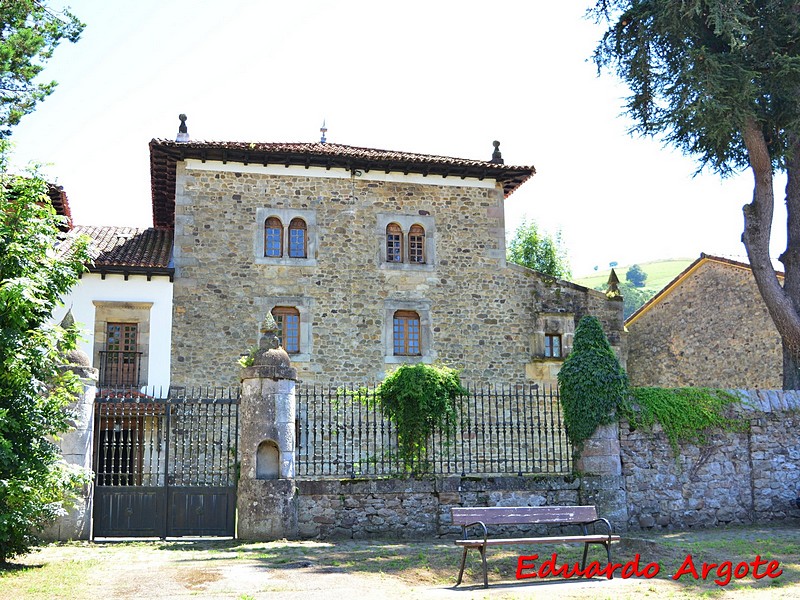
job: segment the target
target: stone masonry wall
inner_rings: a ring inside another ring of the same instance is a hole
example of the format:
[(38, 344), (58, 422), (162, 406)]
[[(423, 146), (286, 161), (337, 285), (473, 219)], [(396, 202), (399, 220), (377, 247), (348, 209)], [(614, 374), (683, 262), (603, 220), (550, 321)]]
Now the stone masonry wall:
[(735, 410), (751, 423), (749, 432), (737, 433), (718, 432), (711, 436), (707, 445), (681, 444), (681, 457), (676, 461), (664, 432), (632, 431), (625, 421), (620, 425), (620, 444), (623, 474), (627, 495), (630, 528), (678, 528), (760, 522), (800, 518), (800, 511), (793, 502), (800, 493), (800, 438), (797, 433), (800, 422), (800, 394), (792, 392), (751, 391), (745, 393), (743, 403)]
[[(594, 489), (594, 478), (586, 475), (583, 479), (569, 476), (527, 476), (523, 477), (441, 477), (426, 479), (358, 480), (297, 480), (298, 531), (301, 538), (348, 538), (358, 539), (383, 536), (391, 536), (406, 539), (429, 539), (433, 537), (457, 537), (461, 528), (451, 524), (450, 508), (462, 506), (523, 506), (592, 504), (593, 499), (588, 489)], [(510, 527), (505, 530), (511, 534), (517, 530)]]
[[(622, 354), (621, 303), (608, 301), (601, 293), (505, 264), (503, 197), (500, 188), (432, 185), (406, 182), (251, 173), (233, 163), (223, 167), (229, 171), (200, 170), (177, 164), (174, 308), (171, 369), (173, 385), (223, 385), (237, 382), (237, 358), (257, 341), (258, 324), (273, 306), (302, 304), (301, 328), (310, 333), (309, 342), (291, 362), (305, 382), (367, 382), (379, 380), (398, 362), (386, 352), (387, 323), (393, 307), (419, 311), (423, 327), (423, 361), (439, 360), (461, 370), (464, 381), (513, 383), (524, 381), (536, 347), (537, 313), (599, 316), (612, 342)], [(255, 216), (262, 209), (313, 212), (316, 253), (307, 265), (257, 264), (254, 241), (264, 227)], [(384, 263), (380, 217), (387, 214), (434, 223), (426, 232), (433, 237), (432, 264), (395, 266)]]
[(706, 259), (664, 298), (628, 326), (628, 373), (632, 385), (666, 387), (703, 386), (729, 389), (742, 388), (778, 389), (782, 387), (782, 359), (780, 338), (761, 298), (750, 269)]

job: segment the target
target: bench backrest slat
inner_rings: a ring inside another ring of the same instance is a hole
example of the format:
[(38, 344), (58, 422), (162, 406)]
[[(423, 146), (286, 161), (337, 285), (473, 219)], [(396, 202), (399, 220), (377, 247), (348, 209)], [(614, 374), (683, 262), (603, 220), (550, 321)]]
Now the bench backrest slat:
[(452, 508), (451, 511), (453, 524), (462, 526), (480, 521), (487, 525), (526, 524), (586, 523), (597, 519), (597, 514), (595, 506), (541, 506), (539, 507), (478, 507)]

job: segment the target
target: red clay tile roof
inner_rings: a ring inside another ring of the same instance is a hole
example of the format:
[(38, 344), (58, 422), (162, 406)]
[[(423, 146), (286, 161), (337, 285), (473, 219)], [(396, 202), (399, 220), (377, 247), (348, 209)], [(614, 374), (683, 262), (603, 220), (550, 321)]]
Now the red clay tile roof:
[(155, 226), (173, 228), (174, 224), (175, 182), (176, 162), (190, 158), (251, 164), (357, 169), (367, 172), (371, 170), (462, 177), (487, 178), (494, 179), (502, 184), (507, 197), (535, 173), (534, 166), (512, 166), (485, 161), (364, 148), (328, 143), (263, 143), (195, 141), (183, 142), (153, 138), (150, 143), (153, 218)]
[(47, 183), (48, 195), (57, 214), (67, 218), (67, 229), (72, 228), (73, 225), (71, 212), (68, 199), (63, 187)]
[(104, 226), (88, 226), (78, 225), (71, 230), (62, 246), (64, 250), (68, 249), (70, 240), (79, 235), (86, 235), (92, 239), (91, 250), (94, 257), (94, 263), (88, 271), (102, 274), (117, 273), (128, 275), (133, 274), (173, 276), (174, 270), (171, 264), (173, 239), (172, 230), (151, 228), (141, 229), (126, 227)]

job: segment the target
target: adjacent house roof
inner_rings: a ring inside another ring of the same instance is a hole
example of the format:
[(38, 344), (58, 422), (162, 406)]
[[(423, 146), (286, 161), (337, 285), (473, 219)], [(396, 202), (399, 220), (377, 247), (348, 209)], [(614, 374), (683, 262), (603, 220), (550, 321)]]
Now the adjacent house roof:
[(67, 222), (67, 228), (70, 229), (73, 225), (71, 212), (68, 199), (63, 187), (47, 183), (48, 195), (57, 214), (66, 218)]
[(171, 261), (173, 238), (172, 230), (154, 228), (142, 229), (127, 227), (105, 226), (87, 226), (77, 225), (69, 233), (59, 250), (68, 251), (71, 240), (80, 235), (86, 235), (93, 240), (90, 247), (94, 260), (88, 271), (103, 275), (110, 274), (122, 274), (126, 277), (132, 274), (145, 275), (149, 278), (155, 275), (168, 275), (171, 280), (174, 272)]
[[(715, 262), (750, 271), (752, 267), (747, 263), (728, 258), (701, 253), (700, 257), (692, 263), (663, 288), (654, 296), (631, 315), (628, 318), (625, 322), (626, 327), (634, 322), (669, 295), (672, 291), (691, 275), (705, 262)], [(776, 273), (779, 279), (783, 279), (784, 273), (776, 269)]]
[(174, 224), (176, 162), (190, 158), (204, 160), (252, 164), (336, 168), (343, 168), (351, 170), (396, 172), (484, 179), (494, 179), (503, 185), (504, 193), (507, 197), (536, 172), (534, 166), (510, 166), (495, 162), (363, 148), (329, 143), (262, 143), (194, 141), (182, 142), (154, 138), (150, 143), (153, 218), (155, 226), (172, 228)]

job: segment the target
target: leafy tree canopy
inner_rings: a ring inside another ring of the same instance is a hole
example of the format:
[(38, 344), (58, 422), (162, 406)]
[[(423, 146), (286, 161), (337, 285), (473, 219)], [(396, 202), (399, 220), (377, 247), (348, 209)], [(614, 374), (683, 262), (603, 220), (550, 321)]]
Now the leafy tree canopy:
[(633, 286), (638, 287), (644, 287), (647, 277), (646, 272), (642, 269), (640, 265), (634, 263), (628, 270), (626, 274), (626, 280), (630, 282)]
[(7, 137), (10, 133), (9, 127), (17, 124), (23, 116), (33, 111), (36, 105), (54, 90), (56, 82), (33, 82), (64, 37), (71, 42), (77, 42), (84, 26), (68, 9), (60, 13), (52, 12), (43, 0), (0, 0), (0, 21), (2, 28), (0, 35), (0, 129), (0, 137)]
[[(800, 388), (800, 0), (597, 0), (591, 13), (609, 26), (593, 55), (598, 68), (611, 68), (631, 87), (626, 109), (634, 122), (633, 133), (661, 136), (666, 142), (699, 159), (700, 168), (706, 167), (724, 176), (749, 167), (754, 175), (753, 201), (744, 206), (745, 225), (742, 237), (758, 288), (784, 344), (784, 388)], [(785, 285), (780, 285), (770, 259), (770, 237), (775, 203), (774, 170), (786, 170), (787, 247), (780, 259), (784, 263)]]
[(572, 276), (566, 251), (563, 246), (560, 231), (554, 237), (540, 230), (535, 222), (526, 220), (519, 225), (507, 249), (507, 260), (545, 274), (562, 279), (568, 279)]
[(81, 473), (71, 471), (61, 462), (59, 450), (50, 440), (68, 428), (66, 407), (81, 390), (80, 381), (69, 371), (63, 372), (59, 368), (61, 352), (75, 347), (76, 332), (47, 323), (61, 297), (76, 283), (88, 259), (86, 240), (76, 240), (66, 257), (54, 252), (63, 219), (55, 214), (48, 196), (46, 183), (33, 172), (26, 177), (6, 173), (5, 145), (0, 141), (0, 563), (25, 552), (36, 542), (35, 533), (59, 514), (75, 486), (86, 481)]

